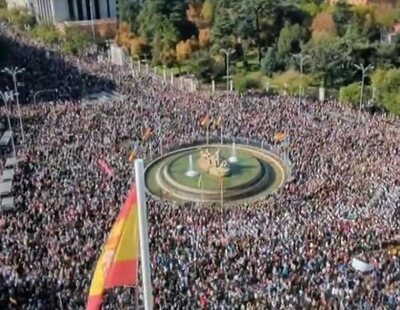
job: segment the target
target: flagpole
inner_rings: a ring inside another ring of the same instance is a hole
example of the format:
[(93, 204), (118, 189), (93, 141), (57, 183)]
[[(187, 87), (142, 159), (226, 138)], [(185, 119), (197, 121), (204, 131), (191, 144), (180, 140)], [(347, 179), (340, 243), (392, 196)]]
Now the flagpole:
[(221, 139), (220, 143), (222, 146), (223, 142), (223, 126), (222, 121), (221, 119), (220, 130), (220, 141)]
[(136, 180), (137, 200), (137, 205), (138, 209), (140, 244), (141, 264), (143, 284), (144, 308), (146, 310), (153, 310), (153, 301), (151, 280), (151, 276), (149, 254), (148, 226), (147, 223), (146, 200), (145, 192), (144, 171), (144, 165), (142, 159), (136, 159), (135, 162), (135, 176)]
[(221, 208), (223, 205), (223, 176), (221, 176), (221, 183), (220, 181), (221, 185)]
[(202, 203), (204, 206), (204, 187), (203, 178), (201, 181), (202, 191), (201, 196), (202, 194)]
[(139, 308), (139, 300), (138, 287), (136, 287), (134, 288), (135, 294), (135, 310), (138, 310)]

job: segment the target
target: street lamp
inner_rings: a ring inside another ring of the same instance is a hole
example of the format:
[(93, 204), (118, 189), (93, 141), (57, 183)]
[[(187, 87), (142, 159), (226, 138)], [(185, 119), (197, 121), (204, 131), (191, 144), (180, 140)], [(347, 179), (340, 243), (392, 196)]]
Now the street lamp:
[(231, 55), (235, 53), (235, 49), (231, 48), (227, 48), (229, 49), (221, 49), (220, 52), (225, 54), (226, 58), (226, 77), (227, 81), (226, 83), (227, 91), (229, 91), (229, 59), (230, 55)]
[(363, 98), (364, 86), (365, 79), (368, 70), (372, 70), (375, 68), (371, 65), (369, 65), (366, 67), (362, 64), (354, 64), (355, 67), (362, 72), (362, 77), (361, 86), (360, 97), (359, 110), (358, 121), (360, 121), (361, 115), (362, 102)]
[(3, 73), (6, 73), (11, 75), (13, 79), (14, 87), (14, 92), (16, 97), (17, 107), (19, 115), (20, 124), (22, 140), (22, 143), (24, 143), (25, 139), (24, 131), (23, 126), (21, 112), (19, 101), (19, 95), (17, 87), (17, 75), (24, 72), (25, 70), (25, 68), (12, 67), (7, 67), (0, 71)]
[(304, 63), (306, 60), (311, 58), (311, 56), (309, 55), (304, 55), (301, 53), (293, 55), (294, 58), (299, 59), (300, 69), (300, 77), (299, 94), (299, 104), (301, 104), (302, 98), (302, 92), (303, 74), (303, 67)]
[(0, 95), (2, 98), (4, 102), (6, 110), (8, 126), (10, 131), (11, 131), (11, 138), (13, 153), (14, 158), (16, 155), (15, 145), (14, 141), (14, 137), (12, 128), (10, 118), (10, 114), (7, 103), (7, 97), (9, 98), (13, 96), (7, 96), (1, 91), (0, 90)]
[(90, 11), (91, 21), (92, 35), (94, 41), (95, 38), (95, 24), (94, 19), (93, 6), (92, 1), (94, 0), (89, 0)]

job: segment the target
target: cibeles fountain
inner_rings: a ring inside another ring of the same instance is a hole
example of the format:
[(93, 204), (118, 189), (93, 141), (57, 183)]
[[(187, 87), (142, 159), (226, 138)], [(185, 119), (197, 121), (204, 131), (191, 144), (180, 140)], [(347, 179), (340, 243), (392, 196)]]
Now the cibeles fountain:
[(246, 200), (258, 199), (276, 191), (284, 184), (290, 171), (279, 155), (261, 148), (236, 143), (231, 144), (217, 144), (199, 145), (173, 150), (154, 160), (147, 165), (145, 175), (147, 192), (155, 198), (166, 199), (177, 202), (192, 201), (207, 203), (220, 203), (222, 194), (224, 202), (228, 204)]
[(200, 169), (204, 172), (216, 177), (221, 178), (228, 176), (230, 172), (230, 166), (226, 160), (221, 161), (220, 156), (220, 149), (217, 150), (213, 156), (209, 150), (210, 149), (200, 150), (200, 156), (198, 160), (198, 165)]

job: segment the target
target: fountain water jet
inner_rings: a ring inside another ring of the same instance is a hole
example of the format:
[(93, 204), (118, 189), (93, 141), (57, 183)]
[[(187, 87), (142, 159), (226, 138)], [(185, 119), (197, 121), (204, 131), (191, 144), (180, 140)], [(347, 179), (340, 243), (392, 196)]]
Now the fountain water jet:
[(185, 174), (187, 176), (192, 178), (198, 176), (199, 174), (199, 172), (195, 170), (194, 171), (193, 157), (191, 153), (189, 156), (189, 164), (188, 169)]
[(239, 160), (236, 154), (236, 150), (235, 143), (234, 141), (232, 145), (232, 150), (231, 155), (228, 159), (228, 162), (231, 163), (237, 163)]

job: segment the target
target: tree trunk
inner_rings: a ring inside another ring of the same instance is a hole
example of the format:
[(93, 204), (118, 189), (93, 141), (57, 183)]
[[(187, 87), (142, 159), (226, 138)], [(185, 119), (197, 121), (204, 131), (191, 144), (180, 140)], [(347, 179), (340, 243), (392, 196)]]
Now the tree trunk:
[(258, 62), (261, 67), (261, 60), (262, 58), (261, 53), (260, 30), (259, 19), (259, 15), (261, 8), (262, 7), (257, 7), (255, 11), (256, 23), (256, 31), (257, 33), (256, 38), (257, 42), (258, 56)]

